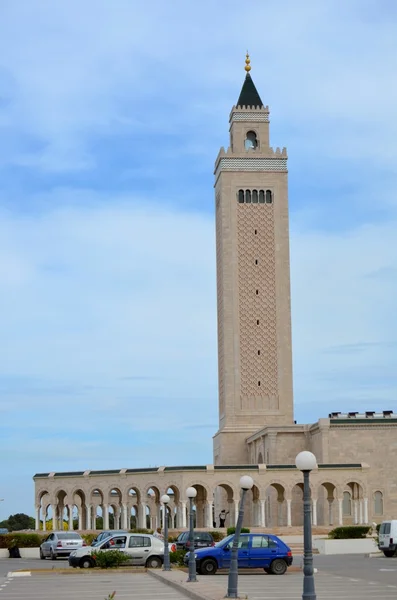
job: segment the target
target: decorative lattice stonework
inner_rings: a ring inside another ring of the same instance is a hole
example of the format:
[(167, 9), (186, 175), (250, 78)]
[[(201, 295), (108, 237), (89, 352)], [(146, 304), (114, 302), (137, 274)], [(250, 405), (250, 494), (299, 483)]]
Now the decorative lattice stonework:
[(248, 157), (246, 158), (221, 158), (217, 170), (230, 171), (262, 171), (269, 172), (273, 171), (278, 172), (287, 172), (287, 159), (278, 157), (272, 158), (256, 158)]
[(216, 193), (216, 244), (217, 266), (217, 307), (218, 329), (218, 369), (219, 391), (219, 414), (223, 415), (225, 407), (224, 369), (224, 317), (223, 294), (223, 286), (222, 277), (223, 271), (222, 248), (222, 222), (220, 200), (220, 193)]
[(241, 409), (250, 409), (269, 410), (278, 408), (278, 376), (277, 343), (276, 286), (274, 215), (274, 205), (238, 204), (237, 207), (239, 316)]
[(233, 112), (232, 115), (231, 121), (258, 122), (269, 122), (269, 113), (249, 112)]

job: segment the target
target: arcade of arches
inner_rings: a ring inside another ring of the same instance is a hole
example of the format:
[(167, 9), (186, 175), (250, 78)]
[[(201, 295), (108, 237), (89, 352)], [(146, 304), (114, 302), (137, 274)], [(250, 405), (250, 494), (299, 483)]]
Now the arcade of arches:
[[(36, 529), (52, 518), (52, 527), (58, 529), (66, 521), (71, 529), (78, 524), (78, 530), (95, 530), (97, 517), (103, 517), (103, 528), (108, 529), (111, 521), (114, 528), (140, 527), (154, 529), (163, 526), (164, 515), (160, 501), (162, 494), (168, 493), (172, 502), (167, 506), (169, 527), (173, 529), (185, 529), (188, 522), (188, 503), (185, 490), (190, 486), (197, 488), (197, 496), (195, 500), (195, 523), (197, 528), (219, 528), (219, 515), (222, 509), (227, 512), (225, 528), (236, 523), (240, 493), (239, 480), (242, 475), (248, 473), (253, 477), (255, 484), (249, 495), (246, 507), (245, 525), (262, 528), (302, 526), (302, 474), (292, 467), (280, 468), (261, 465), (247, 465), (247, 468), (227, 467), (227, 471), (213, 466), (194, 467), (194, 469), (173, 467), (167, 473), (167, 467), (148, 471), (123, 470), (99, 475), (94, 472), (38, 474), (34, 477), (36, 489)], [(313, 525), (328, 526), (369, 523), (383, 513), (383, 495), (380, 489), (367, 489), (364, 465), (353, 469), (340, 468), (324, 469), (320, 467), (311, 475)]]

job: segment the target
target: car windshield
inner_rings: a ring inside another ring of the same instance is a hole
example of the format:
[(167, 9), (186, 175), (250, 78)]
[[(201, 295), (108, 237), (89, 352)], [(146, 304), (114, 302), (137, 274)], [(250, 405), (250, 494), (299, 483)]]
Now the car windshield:
[(234, 535), (230, 535), (225, 538), (221, 540), (214, 545), (217, 547), (221, 547), (225, 545), (231, 541), (233, 539)]

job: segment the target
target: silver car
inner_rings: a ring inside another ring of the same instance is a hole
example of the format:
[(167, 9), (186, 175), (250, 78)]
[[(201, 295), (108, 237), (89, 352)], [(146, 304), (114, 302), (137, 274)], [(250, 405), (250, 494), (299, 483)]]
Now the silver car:
[(86, 545), (86, 544), (82, 537), (77, 532), (59, 531), (54, 531), (43, 542), (40, 547), (40, 558), (43, 560), (47, 558), (54, 560), (60, 557), (68, 557), (71, 552)]
[(109, 537), (95, 546), (89, 546), (73, 551), (69, 557), (69, 563), (71, 567), (89, 568), (95, 566), (95, 553), (99, 550), (113, 550), (117, 549), (129, 555), (131, 565), (142, 565), (151, 568), (160, 568), (164, 559), (164, 544), (160, 539), (148, 534), (125, 534)]

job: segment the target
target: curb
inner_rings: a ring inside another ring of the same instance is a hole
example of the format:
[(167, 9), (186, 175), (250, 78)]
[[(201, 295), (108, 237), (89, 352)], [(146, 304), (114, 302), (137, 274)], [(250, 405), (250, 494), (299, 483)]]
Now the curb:
[[(157, 580), (161, 582), (175, 590), (176, 590), (192, 600), (214, 600), (214, 596), (209, 596), (199, 592), (193, 590), (182, 583), (176, 582), (165, 578), (160, 575), (154, 571), (149, 571), (149, 575), (153, 577)], [(224, 597), (224, 592), (219, 586), (219, 593), (218, 597), (220, 598)], [(190, 586), (194, 585), (194, 583), (190, 583)]]
[(57, 569), (56, 568), (50, 569), (35, 569), (30, 571), (24, 570), (10, 572), (6, 575), (9, 577), (21, 577), (25, 576), (46, 574), (51, 575), (87, 575), (85, 576), (93, 575), (110, 574), (108, 573), (117, 574), (139, 574), (146, 573), (147, 569), (138, 567), (133, 570), (120, 568), (116, 569), (61, 569), (63, 568)]

